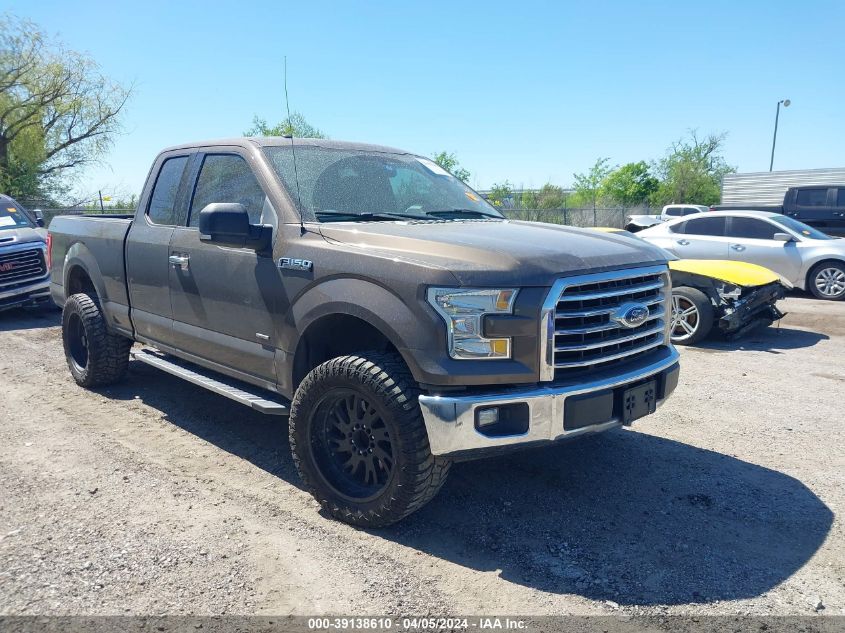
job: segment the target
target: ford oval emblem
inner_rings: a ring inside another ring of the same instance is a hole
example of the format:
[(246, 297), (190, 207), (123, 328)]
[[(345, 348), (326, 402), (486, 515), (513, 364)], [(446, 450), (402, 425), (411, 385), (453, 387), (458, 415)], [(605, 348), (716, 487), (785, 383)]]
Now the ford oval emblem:
[(615, 312), (611, 314), (611, 319), (621, 325), (628, 328), (635, 328), (642, 324), (648, 319), (650, 312), (649, 308), (645, 305), (640, 303), (625, 303), (618, 308)]

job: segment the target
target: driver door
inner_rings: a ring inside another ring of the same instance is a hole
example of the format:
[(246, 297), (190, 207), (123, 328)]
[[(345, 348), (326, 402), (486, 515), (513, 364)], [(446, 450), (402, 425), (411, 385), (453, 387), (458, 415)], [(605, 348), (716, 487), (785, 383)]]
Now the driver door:
[(783, 228), (763, 219), (750, 217), (735, 216), (730, 218), (726, 231), (730, 241), (731, 259), (755, 264), (768, 268), (794, 283), (800, 279), (802, 266), (801, 258), (796, 241), (786, 242), (773, 239), (775, 234), (786, 232)]
[(263, 215), (272, 211), (264, 191), (246, 160), (235, 147), (231, 152), (198, 154), (194, 168), (195, 178), (191, 195), (187, 225), (175, 228), (170, 244), (170, 290), (174, 333), (179, 349), (199, 358), (275, 384), (277, 382), (274, 364), (275, 349), (277, 344), (273, 318), (279, 295), (281, 279), (272, 257), (261, 256), (250, 248), (231, 248), (199, 241), (199, 212), (209, 203), (242, 203), (249, 213), (251, 224), (261, 223)]

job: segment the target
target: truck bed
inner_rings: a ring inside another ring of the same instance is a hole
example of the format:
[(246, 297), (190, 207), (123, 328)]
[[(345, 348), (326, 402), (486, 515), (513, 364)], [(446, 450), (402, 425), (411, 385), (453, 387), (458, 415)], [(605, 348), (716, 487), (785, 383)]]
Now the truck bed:
[(51, 271), (51, 293), (55, 301), (61, 305), (70, 293), (64, 286), (68, 281), (65, 274), (65, 266), (77, 261), (85, 264), (98, 284), (102, 284), (102, 288), (96, 288), (102, 304), (111, 303), (125, 308), (129, 306), (124, 263), (124, 246), (133, 215), (59, 215), (50, 222), (49, 231), (51, 238), (52, 266)]

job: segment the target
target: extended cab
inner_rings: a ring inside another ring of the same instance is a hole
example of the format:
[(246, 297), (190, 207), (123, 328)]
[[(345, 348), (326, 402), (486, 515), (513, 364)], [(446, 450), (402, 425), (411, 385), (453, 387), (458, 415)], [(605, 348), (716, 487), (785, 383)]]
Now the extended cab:
[(543, 444), (626, 425), (649, 413), (676, 388), (679, 356), (668, 338), (670, 278), (663, 250), (629, 238), (561, 226), (507, 220), (470, 188), (426, 158), (380, 146), (282, 138), (243, 138), (166, 149), (154, 162), (134, 217), (57, 217), (52, 224), (52, 297), (63, 306), (63, 341), (70, 371), (80, 386), (93, 387), (122, 379), (135, 341), (133, 357), (269, 414), (288, 415), (293, 459), (307, 487), (331, 515), (357, 525), (386, 526), (424, 505), (441, 486), (452, 462), (522, 446)]
[(32, 306), (47, 302), (50, 298), (48, 274), (47, 249), (47, 234), (40, 216), (31, 215), (13, 199), (4, 195), (0, 195), (0, 310), (21, 306)]
[(845, 237), (845, 184), (843, 185), (815, 185), (791, 187), (786, 191), (782, 205), (739, 205), (733, 204), (712, 206), (711, 209), (720, 211), (737, 210), (763, 211), (782, 214), (793, 218), (829, 235), (839, 237)]

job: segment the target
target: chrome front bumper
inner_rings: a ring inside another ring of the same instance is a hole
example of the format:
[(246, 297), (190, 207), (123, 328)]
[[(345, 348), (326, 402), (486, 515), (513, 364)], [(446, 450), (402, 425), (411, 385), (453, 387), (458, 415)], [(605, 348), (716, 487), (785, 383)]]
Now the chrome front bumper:
[[(564, 429), (564, 415), (566, 398), (626, 386), (673, 369), (678, 362), (679, 354), (671, 345), (639, 362), (634, 361), (621, 373), (612, 369), (590, 377), (588, 382), (522, 388), (493, 392), (480, 391), (471, 395), (421, 395), (419, 399), (428, 435), (431, 450), (434, 455), (462, 455), (492, 451), (510, 446), (557, 441), (581, 435), (608, 430), (622, 425), (621, 418), (613, 417), (600, 423), (569, 430)], [(529, 408), (529, 430), (523, 434), (489, 437), (475, 429), (476, 408), (525, 402)]]

